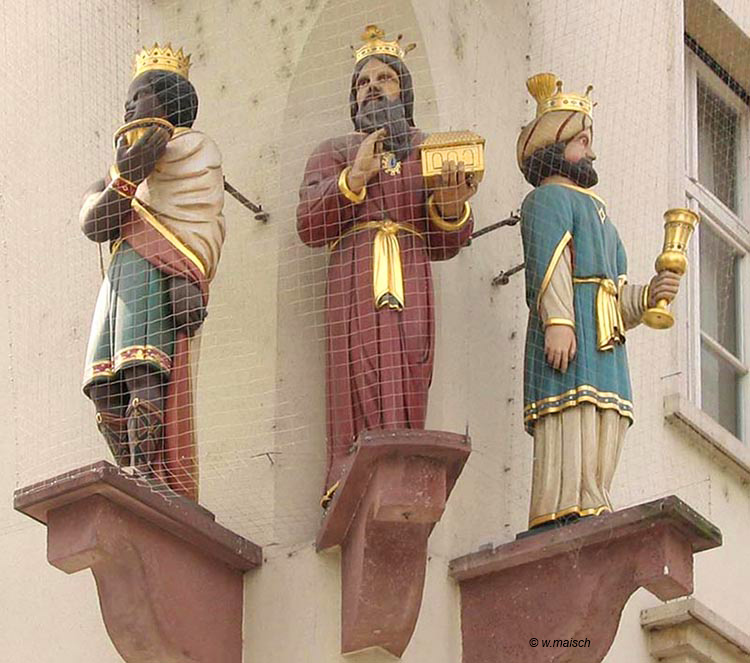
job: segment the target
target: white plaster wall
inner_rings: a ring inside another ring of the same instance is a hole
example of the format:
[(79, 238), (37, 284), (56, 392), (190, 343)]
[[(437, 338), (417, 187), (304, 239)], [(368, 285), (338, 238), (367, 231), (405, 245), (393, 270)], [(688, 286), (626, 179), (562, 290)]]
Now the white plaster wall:
[[(682, 203), (683, 94), (681, 2), (639, 0), (286, 0), (145, 0), (111, 3), (83, 0), (39, 4), (0, 2), (1, 87), (10, 111), (0, 115), (0, 258), (3, 313), (0, 317), (0, 348), (9, 348), (9, 379), (0, 382), (0, 415), (4, 419), (0, 519), (0, 575), (11, 610), (0, 614), (0, 641), (15, 661), (119, 661), (102, 628), (90, 574), (67, 576), (45, 564), (44, 530), (9, 510), (11, 489), (107, 455), (93, 425), (92, 408), (78, 390), (84, 347), (99, 276), (96, 249), (78, 232), (75, 218), (81, 193), (110, 163), (109, 133), (118, 126), (131, 55), (137, 46), (167, 39), (193, 53), (192, 79), (202, 100), (197, 126), (211, 135), (222, 149), (227, 179), (272, 214), (265, 227), (229, 197), (226, 204), (228, 234), (203, 338), (198, 400), (202, 501), (224, 524), (265, 546), (266, 565), (246, 577), (246, 661), (339, 661), (339, 575), (337, 554), (315, 555), (313, 546), (324, 467), (323, 317), (325, 254), (301, 245), (294, 232), (296, 192), (307, 155), (321, 139), (348, 130), (349, 49), (366, 23), (374, 22), (420, 46), (408, 56), (417, 92), (416, 121), (424, 130), (473, 129), (487, 138), (487, 176), (474, 203), (478, 228), (500, 219), (518, 207), (528, 188), (515, 166), (515, 140), (535, 111), (523, 83), (532, 72), (554, 70), (573, 91), (593, 82), (600, 190), (629, 250), (631, 281), (645, 282), (661, 244), (661, 213)], [(503, 288), (489, 286), (493, 275), (522, 261), (520, 235), (516, 227), (481, 238), (448, 263), (434, 265), (438, 310), (438, 344), (428, 426), (471, 434), (474, 450), (441, 522), (432, 534), (424, 606), (404, 662), (456, 663), (460, 657), (458, 589), (446, 574), (448, 560), (485, 544), (509, 541), (526, 525), (532, 445), (521, 424), (522, 360), (526, 313), (521, 274)], [(662, 395), (685, 387), (686, 307), (682, 296), (672, 332), (638, 329), (628, 339), (638, 419), (628, 438), (616, 483), (614, 499), (622, 507), (675, 492), (725, 531), (725, 547), (696, 558), (696, 596), (723, 617), (750, 631), (744, 560), (749, 493), (739, 478), (719, 468), (663, 420)], [(628, 603), (609, 661), (649, 661), (637, 615), (658, 600), (641, 590)], [(720, 3), (740, 26), (750, 25), (750, 7), (728, 1)], [(32, 37), (43, 46), (33, 53), (20, 49)]]
[(91, 309), (100, 278), (96, 248), (77, 230), (77, 212), (84, 189), (106, 169), (111, 150), (108, 134), (122, 113), (119, 93), (127, 84), (129, 71), (118, 63), (127, 59), (137, 43), (138, 5), (127, 0), (103, 3), (93, 0), (61, 0), (57, 2), (0, 2), (0, 87), (3, 91), (0, 130), (0, 361), (0, 453), (0, 661), (115, 663), (121, 661), (104, 630), (91, 573), (67, 576), (46, 563), (46, 529), (12, 511), (12, 491), (26, 480), (61, 468), (84, 464), (104, 456), (96, 436), (90, 406), (80, 393), (82, 357)]

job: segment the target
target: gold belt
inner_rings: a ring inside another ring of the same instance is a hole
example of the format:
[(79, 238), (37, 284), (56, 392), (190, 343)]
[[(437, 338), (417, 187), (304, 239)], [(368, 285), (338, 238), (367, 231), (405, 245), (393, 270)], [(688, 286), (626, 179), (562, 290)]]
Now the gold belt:
[(625, 342), (624, 329), (624, 324), (619, 303), (619, 294), (618, 287), (612, 279), (597, 277), (573, 278), (573, 284), (598, 284), (595, 307), (597, 330), (597, 348), (601, 351), (611, 350), (616, 344)]
[(396, 310), (403, 310), (405, 302), (402, 267), (399, 244), (397, 236), (400, 230), (422, 238), (422, 234), (410, 224), (401, 223), (388, 220), (378, 221), (357, 222), (333, 242), (329, 246), (331, 252), (346, 237), (362, 230), (377, 229), (373, 244), (373, 280), (374, 300), (376, 309), (386, 306)]

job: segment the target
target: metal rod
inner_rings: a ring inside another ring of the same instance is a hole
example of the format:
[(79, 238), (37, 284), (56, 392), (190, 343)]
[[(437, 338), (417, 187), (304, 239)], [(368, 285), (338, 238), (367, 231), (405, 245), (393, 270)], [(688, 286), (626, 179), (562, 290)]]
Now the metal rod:
[(515, 226), (521, 219), (519, 212), (517, 211), (511, 213), (511, 215), (507, 218), (484, 227), (476, 231), (470, 236), (470, 240), (473, 240), (495, 230), (505, 226)]
[(256, 204), (251, 201), (235, 188), (224, 178), (224, 190), (228, 193), (244, 206), (255, 214), (255, 219), (264, 222), (264, 223), (268, 221), (269, 217), (268, 213), (264, 212), (261, 205)]
[(517, 273), (521, 271), (525, 268), (525, 263), (522, 263), (506, 271), (501, 271), (492, 279), (491, 284), (493, 286), (507, 285), (509, 283), (510, 277)]

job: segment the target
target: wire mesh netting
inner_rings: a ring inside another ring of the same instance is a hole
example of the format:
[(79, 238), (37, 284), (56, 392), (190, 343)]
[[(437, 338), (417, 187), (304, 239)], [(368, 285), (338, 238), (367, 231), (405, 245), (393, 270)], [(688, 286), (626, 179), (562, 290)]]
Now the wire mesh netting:
[[(3, 3), (4, 84), (11, 111), (2, 119), (0, 242), (9, 326), (10, 426), (17, 488), (105, 458), (168, 500), (177, 494), (199, 499), (224, 525), (266, 547), (309, 541), (320, 523), (320, 498), (340, 480), (353, 444), (364, 429), (425, 428), (470, 434), (474, 448), (446, 514), (444, 544), (453, 555), (557, 518), (601, 512), (675, 492), (711, 515), (711, 482), (706, 467), (681, 451), (680, 437), (664, 423), (663, 397), (683, 393), (740, 439), (745, 432), (743, 304), (747, 246), (747, 96), (745, 33), (734, 34), (708, 0), (682, 3), (528, 1), (506, 9), (493, 2), (465, 2), (437, 21), (427, 3), (394, 0), (264, 3), (108, 3), (69, 0), (52, 16), (40, 5)], [(687, 247), (688, 270), (673, 306), (676, 325), (670, 333), (640, 328), (645, 312), (673, 294), (674, 279), (652, 280), (668, 208), (688, 208), (702, 220)], [(24, 24), (35, 30), (35, 51), (17, 50), (9, 26)], [(470, 238), (520, 209), (522, 220)]]

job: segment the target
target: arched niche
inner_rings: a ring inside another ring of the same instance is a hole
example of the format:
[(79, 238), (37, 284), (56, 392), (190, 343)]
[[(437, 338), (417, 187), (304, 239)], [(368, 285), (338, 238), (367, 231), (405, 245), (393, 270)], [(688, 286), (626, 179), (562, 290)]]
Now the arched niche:
[(279, 233), (279, 262), (277, 291), (278, 355), (276, 391), (278, 428), (276, 434), (277, 467), (274, 493), (278, 539), (291, 542), (313, 538), (318, 527), (325, 468), (326, 419), (325, 410), (325, 302), (327, 253), (325, 249), (312, 249), (304, 245), (296, 234), (296, 210), (298, 191), (308, 156), (325, 139), (352, 131), (348, 100), (352, 72), (355, 62), (352, 49), (361, 46), (360, 36), (366, 25), (374, 23), (384, 30), (389, 41), (403, 34), (402, 44), (417, 43), (419, 47), (407, 55), (405, 60), (413, 76), (415, 92), (415, 121), (420, 128), (430, 131), (438, 127), (436, 95), (419, 21), (410, 0), (380, 0), (363, 3), (350, 0), (328, 0), (322, 8), (306, 40), (291, 80), (283, 118), (279, 157), (279, 173), (284, 182), (279, 204), (284, 231)]

